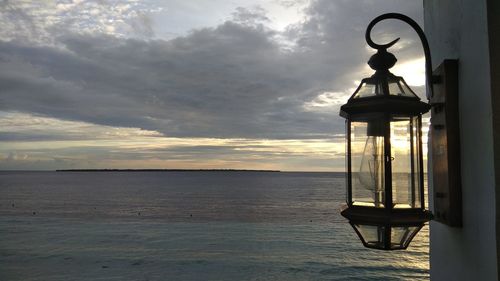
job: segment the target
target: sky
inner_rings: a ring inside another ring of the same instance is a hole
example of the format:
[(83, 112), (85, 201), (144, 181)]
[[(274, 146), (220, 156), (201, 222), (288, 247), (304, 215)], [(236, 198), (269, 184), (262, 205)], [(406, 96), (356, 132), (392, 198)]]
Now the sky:
[[(365, 63), (373, 53), (364, 40), (365, 28), (374, 17), (387, 12), (399, 12), (411, 17), (423, 27), (423, 2), (412, 0), (199, 0), (48, 1), (0, 0), (0, 152), (0, 170), (37, 170), (103, 168), (253, 169), (269, 169), (289, 171), (344, 171), (344, 120), (338, 115), (340, 106), (346, 102), (361, 80), (373, 72)], [(419, 96), (424, 97), (424, 60), (418, 37), (410, 27), (397, 21), (387, 20), (374, 27), (372, 36), (375, 42), (384, 43), (401, 36), (400, 42), (390, 49), (399, 59), (392, 72), (403, 77)]]

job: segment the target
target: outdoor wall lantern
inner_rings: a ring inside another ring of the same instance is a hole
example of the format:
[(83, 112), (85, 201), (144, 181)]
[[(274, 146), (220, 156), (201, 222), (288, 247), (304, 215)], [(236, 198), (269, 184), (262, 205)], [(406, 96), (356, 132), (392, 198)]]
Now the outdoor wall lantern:
[(422, 30), (414, 20), (402, 14), (390, 13), (375, 18), (367, 27), (365, 36), (368, 45), (378, 51), (368, 61), (369, 66), (376, 71), (371, 77), (363, 79), (347, 103), (341, 106), (340, 115), (346, 119), (346, 134), (347, 204), (341, 213), (350, 223), (365, 246), (371, 248), (387, 250), (406, 249), (411, 241), (418, 232), (431, 218), (431, 213), (425, 208), (422, 138), (422, 115), (431, 109), (431, 104), (423, 102), (409, 87), (402, 77), (393, 75), (389, 70), (397, 61), (396, 57), (386, 50), (397, 42), (399, 38), (387, 44), (380, 45), (373, 42), (370, 33), (374, 25), (384, 19), (396, 19), (408, 23), (418, 34), (422, 42), (426, 59), (426, 74), (428, 90), (428, 98), (432, 97), (432, 76), (429, 46)]

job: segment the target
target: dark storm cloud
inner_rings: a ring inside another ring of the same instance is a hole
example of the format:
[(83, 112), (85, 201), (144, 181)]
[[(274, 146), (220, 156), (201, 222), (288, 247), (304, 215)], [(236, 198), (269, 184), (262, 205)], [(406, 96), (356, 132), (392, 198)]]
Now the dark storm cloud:
[[(55, 46), (43, 46), (24, 40), (0, 41), (0, 110), (32, 113), (69, 120), (85, 121), (105, 125), (141, 128), (158, 131), (167, 136), (187, 137), (297, 139), (302, 138), (325, 138), (343, 131), (343, 122), (338, 116), (338, 103), (324, 109), (306, 108), (306, 104), (325, 92), (345, 92), (354, 86), (351, 82), (358, 78), (370, 53), (365, 47), (364, 30), (370, 19), (383, 12), (391, 11), (390, 5), (402, 6), (399, 1), (313, 1), (307, 11), (307, 21), (289, 28), (280, 34), (266, 27), (266, 17), (263, 10), (238, 9), (233, 19), (216, 27), (196, 30), (185, 36), (168, 41), (128, 39), (106, 35), (65, 32), (54, 35)], [(416, 38), (406, 26), (396, 25), (388, 30), (390, 35), (379, 34), (376, 41), (388, 41), (395, 37)], [(403, 6), (405, 13), (418, 19), (421, 3), (412, 0)], [(421, 55), (418, 47), (402, 45), (401, 58), (415, 58)]]

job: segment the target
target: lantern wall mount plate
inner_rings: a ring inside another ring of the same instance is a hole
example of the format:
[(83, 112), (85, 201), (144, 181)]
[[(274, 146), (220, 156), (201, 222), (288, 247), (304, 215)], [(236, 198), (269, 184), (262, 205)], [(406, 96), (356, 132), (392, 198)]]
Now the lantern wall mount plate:
[(413, 238), (432, 216), (425, 206), (423, 151), (422, 142), (422, 115), (431, 109), (431, 105), (421, 101), (401, 77), (392, 74), (389, 70), (397, 61), (396, 57), (386, 50), (398, 42), (399, 38), (387, 44), (375, 44), (369, 34), (375, 24), (386, 19), (396, 19), (408, 23), (417, 33), (422, 42), (426, 59), (426, 74), (428, 89), (428, 98), (432, 97), (432, 83), (440, 81), (431, 75), (432, 66), (429, 47), (424, 33), (415, 21), (405, 15), (394, 13), (378, 16), (368, 25), (365, 35), (368, 45), (378, 51), (367, 62), (375, 72), (371, 77), (364, 78), (347, 103), (341, 106), (340, 115), (346, 119), (346, 166), (347, 204), (341, 213), (349, 222), (365, 246), (370, 248), (386, 250), (406, 249)]
[(434, 220), (448, 225), (454, 227), (462, 227), (462, 206), (461, 181), (460, 148), (458, 102), (458, 60), (444, 60), (442, 64), (433, 73), (438, 76), (440, 81), (434, 87), (434, 94), (430, 100), (432, 105), (431, 118), (431, 126), (430, 131), (432, 142), (432, 159), (434, 204), (433, 208)]

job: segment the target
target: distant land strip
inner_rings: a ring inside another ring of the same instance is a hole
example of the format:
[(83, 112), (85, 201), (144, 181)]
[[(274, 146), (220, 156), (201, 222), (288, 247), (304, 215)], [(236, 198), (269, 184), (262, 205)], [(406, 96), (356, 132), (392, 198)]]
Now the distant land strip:
[(201, 171), (206, 172), (204, 171), (211, 172), (282, 172), (279, 170), (264, 170), (242, 169), (59, 169), (55, 172), (197, 172)]

